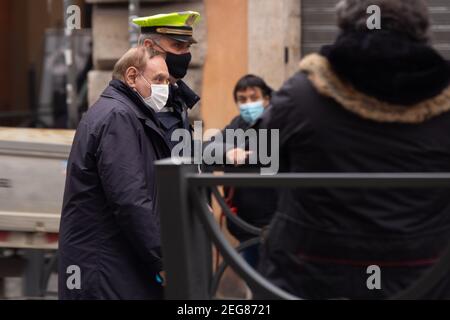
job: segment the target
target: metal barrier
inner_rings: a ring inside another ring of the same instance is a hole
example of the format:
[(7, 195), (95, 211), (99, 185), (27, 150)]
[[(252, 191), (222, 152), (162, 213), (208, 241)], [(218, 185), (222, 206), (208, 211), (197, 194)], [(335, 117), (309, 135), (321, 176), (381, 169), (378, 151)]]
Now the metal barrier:
[[(213, 277), (212, 266), (212, 243), (216, 246), (226, 262), (247, 284), (253, 290), (257, 290), (259, 298), (268, 299), (301, 299), (276, 287), (250, 267), (225, 238), (209, 209), (207, 201), (207, 190), (211, 188), (223, 209), (227, 206), (221, 199), (216, 186), (307, 188), (327, 187), (340, 188), (450, 188), (450, 173), (366, 173), (302, 174), (281, 174), (274, 176), (261, 176), (256, 174), (232, 173), (219, 176), (209, 173), (199, 175), (197, 166), (188, 164), (179, 164), (182, 160), (167, 159), (156, 162), (157, 172), (158, 195), (161, 217), (162, 249), (167, 277), (166, 298), (184, 300), (189, 299), (212, 300), (218, 285), (218, 277)], [(390, 299), (420, 299), (450, 271), (450, 243), (439, 260), (426, 274), (407, 289)], [(238, 219), (233, 222), (257, 235), (260, 230)], [(221, 266), (217, 272), (223, 273), (225, 266)], [(234, 216), (228, 212), (227, 216)]]

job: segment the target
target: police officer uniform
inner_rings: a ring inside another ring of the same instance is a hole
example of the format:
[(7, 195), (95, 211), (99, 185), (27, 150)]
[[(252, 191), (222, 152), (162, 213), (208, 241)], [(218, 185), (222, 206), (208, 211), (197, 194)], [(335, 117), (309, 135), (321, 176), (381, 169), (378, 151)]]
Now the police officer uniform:
[[(193, 108), (201, 99), (184, 81), (180, 80), (185, 76), (187, 67), (191, 59), (190, 53), (182, 55), (176, 55), (167, 51), (166, 62), (168, 66), (169, 72), (173, 78), (178, 79), (177, 83), (171, 83), (170, 88), (169, 98), (165, 108), (156, 115), (165, 130), (165, 136), (172, 149), (176, 143), (171, 141), (172, 133), (177, 129), (183, 129), (192, 130), (188, 117), (188, 110)], [(192, 11), (174, 13), (162, 14), (146, 17), (137, 18), (132, 21), (141, 27), (141, 34), (147, 34), (151, 33), (158, 34), (168, 37), (180, 42), (197, 43), (193, 36), (193, 26), (200, 18), (200, 13)]]

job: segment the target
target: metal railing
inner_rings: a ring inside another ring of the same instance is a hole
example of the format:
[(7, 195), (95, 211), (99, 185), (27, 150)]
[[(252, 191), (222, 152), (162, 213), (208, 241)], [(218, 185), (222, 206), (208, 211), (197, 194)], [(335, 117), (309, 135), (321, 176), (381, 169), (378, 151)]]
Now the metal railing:
[[(167, 279), (166, 299), (213, 299), (221, 275), (227, 264), (243, 279), (252, 290), (257, 290), (259, 299), (301, 299), (276, 287), (249, 266), (223, 235), (220, 228), (208, 206), (208, 194), (211, 189), (228, 218), (234, 215), (227, 211), (226, 205), (216, 186), (262, 187), (309, 188), (325, 187), (342, 188), (450, 188), (450, 173), (349, 173), (279, 174), (275, 176), (263, 176), (255, 174), (233, 173), (218, 176), (210, 173), (199, 174), (197, 166), (186, 164), (178, 164), (170, 159), (157, 162), (158, 197), (161, 216), (162, 248)], [(417, 281), (407, 289), (395, 295), (390, 299), (419, 299), (431, 290), (450, 271), (450, 244), (438, 262)], [(215, 277), (212, 270), (212, 243), (218, 248), (225, 262), (216, 272)], [(233, 222), (255, 235), (261, 231), (237, 218)]]

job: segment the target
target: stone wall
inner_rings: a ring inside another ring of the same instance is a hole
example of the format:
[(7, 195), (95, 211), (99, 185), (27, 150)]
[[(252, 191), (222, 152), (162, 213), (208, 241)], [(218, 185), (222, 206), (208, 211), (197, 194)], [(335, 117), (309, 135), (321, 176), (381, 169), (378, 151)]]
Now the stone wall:
[[(94, 69), (89, 73), (88, 80), (88, 89), (89, 105), (92, 105), (98, 98), (110, 80), (111, 78), (111, 72), (116, 61), (129, 49), (128, 20), (128, 1), (122, 0), (87, 0), (87, 3), (94, 3), (92, 21), (93, 43), (93, 57)], [(195, 26), (194, 36), (198, 42), (192, 49), (193, 60), (190, 66), (190, 70), (185, 80), (190, 87), (201, 96), (202, 84), (202, 73), (206, 52), (206, 18), (204, 12), (204, 7), (203, 0), (186, 0), (182, 1), (178, 0), (154, 1), (148, 0), (141, 2), (140, 16), (147, 16), (157, 14), (191, 10), (200, 12), (202, 16), (199, 24)], [(194, 119), (198, 119), (200, 104), (193, 109), (190, 116)]]
[[(240, 73), (252, 73), (262, 76), (274, 89), (278, 89), (288, 77), (297, 71), (300, 58), (300, 0), (238, 0), (248, 7), (246, 17), (236, 22), (234, 18), (240, 14), (233, 9), (231, 15), (221, 14), (216, 17), (226, 35), (217, 32), (207, 39), (206, 2), (209, 7), (220, 7), (223, 2), (215, 0), (148, 0), (141, 3), (141, 16), (180, 11), (192, 10), (199, 11), (202, 15), (202, 19), (195, 29), (195, 36), (199, 43), (193, 46), (191, 68), (185, 80), (199, 95), (203, 96), (203, 104), (208, 103), (204, 108), (215, 108), (210, 112), (202, 112), (206, 122), (219, 126), (228, 122), (236, 113), (234, 102), (230, 100), (226, 107), (228, 115), (224, 115), (216, 109), (218, 94), (225, 94), (229, 95), (238, 77), (231, 79), (232, 83), (223, 86), (223, 77), (228, 75), (228, 69), (236, 69), (234, 65), (240, 63), (237, 59), (245, 60), (247, 68)], [(90, 72), (88, 79), (90, 106), (97, 99), (111, 77), (111, 71), (115, 62), (129, 48), (128, 35), (128, 0), (85, 0), (94, 4), (92, 21), (93, 29), (93, 50), (94, 70)], [(203, 80), (208, 41), (219, 42), (222, 48), (213, 51), (208, 57), (209, 69), (216, 70), (214, 65), (228, 64), (226, 71), (208, 78), (205, 84)], [(230, 49), (229, 37), (246, 40), (247, 53), (245, 58)], [(191, 118), (200, 119), (200, 103), (191, 114)], [(212, 89), (220, 84), (222, 86), (216, 92)], [(243, 32), (229, 32), (237, 28)], [(231, 63), (226, 56), (233, 56)], [(230, 23), (242, 25), (238, 28)], [(217, 33), (220, 39), (215, 38)]]
[(278, 89), (284, 82), (298, 70), (298, 63), (300, 59), (300, 9), (301, 5), (299, 0), (248, 0), (249, 21), (248, 50), (249, 72), (263, 77), (274, 89)]

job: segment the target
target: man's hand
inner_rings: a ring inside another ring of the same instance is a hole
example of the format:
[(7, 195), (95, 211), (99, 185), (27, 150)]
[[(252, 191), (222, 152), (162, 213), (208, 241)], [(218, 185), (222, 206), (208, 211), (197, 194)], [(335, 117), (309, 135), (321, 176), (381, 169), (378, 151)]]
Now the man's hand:
[(161, 271), (159, 274), (160, 277), (162, 281), (161, 285), (164, 287), (166, 286), (166, 273), (165, 271)]
[(243, 149), (239, 148), (229, 150), (226, 154), (227, 162), (227, 164), (232, 164), (236, 165), (236, 166), (245, 164), (246, 159), (254, 152), (250, 151), (247, 151)]

